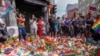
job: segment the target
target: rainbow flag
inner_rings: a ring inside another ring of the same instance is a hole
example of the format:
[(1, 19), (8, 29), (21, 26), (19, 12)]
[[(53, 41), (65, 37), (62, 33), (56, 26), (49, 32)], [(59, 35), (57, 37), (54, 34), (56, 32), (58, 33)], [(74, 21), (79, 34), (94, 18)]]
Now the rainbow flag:
[(93, 24), (92, 28), (95, 32), (100, 33), (100, 18)]
[(4, 9), (5, 10), (1, 13), (0, 18), (4, 18), (12, 9), (13, 11), (13, 7), (10, 5), (9, 1), (5, 1)]

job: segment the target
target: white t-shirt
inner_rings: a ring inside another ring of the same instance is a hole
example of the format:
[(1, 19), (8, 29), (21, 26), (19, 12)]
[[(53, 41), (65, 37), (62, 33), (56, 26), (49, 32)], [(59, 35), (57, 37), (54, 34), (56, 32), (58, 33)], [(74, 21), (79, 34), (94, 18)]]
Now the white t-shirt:
[(33, 23), (29, 26), (32, 28), (38, 29), (37, 28), (37, 22), (32, 20), (31, 18), (30, 23)]

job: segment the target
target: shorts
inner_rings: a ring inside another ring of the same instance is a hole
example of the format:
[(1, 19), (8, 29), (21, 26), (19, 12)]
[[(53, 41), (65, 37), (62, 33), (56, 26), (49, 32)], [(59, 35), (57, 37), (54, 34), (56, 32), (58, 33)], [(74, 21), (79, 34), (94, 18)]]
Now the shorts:
[(33, 28), (31, 28), (31, 34), (37, 34), (37, 29)]

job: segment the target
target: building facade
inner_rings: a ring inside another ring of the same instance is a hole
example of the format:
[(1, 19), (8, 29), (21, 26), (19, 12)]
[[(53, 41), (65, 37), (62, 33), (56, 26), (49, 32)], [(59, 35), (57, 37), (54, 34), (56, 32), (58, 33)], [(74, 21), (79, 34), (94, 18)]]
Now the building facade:
[[(26, 30), (27, 30), (27, 32), (29, 32), (29, 27), (31, 27), (29, 26), (29, 19), (31, 19), (31, 16), (32, 14), (35, 14), (35, 15), (37, 18), (41, 17), (41, 16), (44, 17), (44, 20), (45, 22), (48, 22), (48, 6), (49, 6), (49, 4), (53, 4), (54, 5), (54, 0), (22, 0), (20, 1), (20, 0), (0, 0), (0, 15), (3, 11), (4, 10), (4, 7), (3, 4), (5, 4), (3, 1), (5, 1), (11, 4), (10, 5), (13, 9), (5, 17), (7, 22), (7, 26), (17, 26), (17, 20), (16, 20), (16, 9), (18, 9), (19, 11), (17, 11), (18, 12), (21, 13), (25, 15), (25, 19), (26, 19), (25, 26), (26, 26)], [(1, 15), (0, 16), (1, 16)]]
[(69, 11), (68, 10), (67, 18), (71, 19), (76, 17), (76, 16), (78, 9), (76, 8), (74, 9), (73, 9)]
[(76, 16), (78, 9), (78, 4), (68, 4), (66, 10), (67, 14), (66, 12), (67, 16), (67, 18), (71, 19)]
[(85, 16), (86, 15), (87, 15), (90, 11), (93, 16), (100, 14), (100, 0), (78, 0), (78, 12)]

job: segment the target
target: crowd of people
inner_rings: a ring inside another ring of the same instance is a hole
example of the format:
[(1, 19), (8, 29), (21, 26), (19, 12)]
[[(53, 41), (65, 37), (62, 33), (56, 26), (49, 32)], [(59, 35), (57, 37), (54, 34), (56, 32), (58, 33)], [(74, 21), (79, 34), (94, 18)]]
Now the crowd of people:
[[(80, 36), (80, 37), (84, 36), (88, 38), (89, 37), (91, 37), (95, 39), (96, 40), (100, 39), (94, 34), (98, 34), (95, 32), (94, 32), (92, 28), (93, 24), (96, 20), (97, 17), (97, 20), (100, 16), (96, 17), (85, 16), (79, 15), (78, 17), (74, 17), (70, 19), (71, 18), (67, 18), (63, 16), (61, 18), (59, 17), (56, 18), (55, 15), (53, 15), (49, 16), (48, 21), (48, 23), (45, 22), (43, 17), (42, 16), (38, 18), (33, 14), (32, 13), (31, 20), (30, 18), (29, 23), (31, 34), (34, 34), (36, 38), (38, 35), (41, 39), (42, 38), (46, 35), (48, 35), (54, 37), (68, 36), (73, 37)], [(23, 39), (25, 39), (26, 33), (25, 26), (24, 22), (25, 24), (25, 18), (20, 14), (19, 14), (17, 22), (18, 22), (19, 29), (19, 33), (22, 38), (23, 36)]]
[[(53, 15), (49, 16), (48, 21), (49, 22), (45, 22), (43, 17), (41, 15), (38, 19), (34, 14), (32, 14), (30, 20), (29, 18), (29, 22), (30, 30), (31, 34), (34, 34), (36, 38), (38, 35), (41, 39), (42, 38), (47, 35), (53, 37), (59, 37), (68, 36), (73, 37), (80, 36), (80, 37), (84, 36), (88, 38), (90, 37), (95, 39), (93, 40), (97, 40), (96, 41), (100, 39), (99, 36), (99, 34), (94, 31), (93, 30), (92, 28), (93, 24), (96, 20), (96, 19), (100, 18), (100, 16), (96, 17), (84, 16), (80, 15), (72, 18), (68, 18), (63, 16), (61, 17), (57, 17), (57, 19), (55, 15)], [(19, 13), (17, 17), (17, 21), (19, 29), (19, 37), (20, 35), (19, 39), (21, 40), (22, 39), (26, 39), (24, 38), (28, 35), (27, 34), (25, 27), (25, 23), (26, 21), (24, 16), (22, 15), (24, 14)], [(2, 30), (2, 28), (0, 31), (5, 35)]]
[[(36, 38), (38, 34), (39, 37), (41, 37), (46, 34), (45, 25), (46, 25), (44, 21), (43, 22), (43, 17), (37, 18), (36, 18), (34, 14), (33, 14), (30, 20), (29, 21), (30, 30), (31, 34), (34, 34)], [(19, 14), (18, 16), (17, 23), (18, 21), (19, 31), (20, 39), (25, 39), (25, 38), (27, 34), (26, 30), (25, 29), (25, 18), (21, 15), (23, 14)]]
[[(61, 35), (68, 35), (69, 36), (69, 35), (72, 35), (75, 36), (78, 35), (80, 33), (80, 34), (85, 32), (85, 29), (84, 28), (86, 27), (86, 19), (82, 17), (79, 18), (72, 18), (72, 19), (64, 18), (64, 17), (61, 18), (59, 17), (55, 20), (54, 18), (51, 18), (49, 20), (50, 27), (52, 30), (51, 30), (53, 32), (54, 31), (57, 30), (59, 34), (61, 34)], [(91, 19), (89, 19), (92, 22), (92, 20)], [(91, 29), (91, 28), (88, 28), (88, 29)], [(87, 21), (88, 21), (88, 20)], [(91, 23), (90, 23), (91, 24)], [(92, 25), (91, 26), (92, 26)], [(55, 28), (56, 28), (56, 29)]]
[[(94, 20), (93, 22), (93, 18), (84, 17), (82, 16), (78, 16), (80, 17), (73, 18), (71, 19), (62, 17), (60, 21), (58, 16), (58, 19), (57, 17), (58, 23), (57, 21), (58, 26), (57, 29), (58, 27), (57, 31), (58, 29), (58, 34), (69, 36), (73, 36), (71, 37), (79, 35), (82, 36), (86, 36), (85, 32), (86, 33), (89, 33), (88, 36), (92, 35), (91, 34), (91, 28), (93, 24)], [(55, 22), (54, 20), (54, 24), (51, 24), (55, 26)], [(53, 28), (53, 27), (52, 26), (52, 28)]]
[[(26, 21), (24, 15), (20, 13), (19, 15), (18, 13), (17, 20), (19, 31), (19, 39), (18, 41), (18, 38), (14, 37), (15, 38), (8, 38), (8, 40), (7, 40), (3, 43), (4, 44), (0, 43), (0, 47), (1, 51), (0, 55), (5, 55), (3, 54), (8, 55), (9, 53), (9, 56), (13, 55), (13, 56), (17, 55), (26, 56), (33, 55), (31, 56), (36, 55), (37, 55), (38, 51), (42, 49), (43, 49), (39, 55), (42, 55), (49, 56), (49, 55), (49, 49), (52, 53), (50, 53), (52, 56), (54, 53), (60, 56), (64, 55), (62, 54), (63, 51), (65, 56), (66, 55), (72, 55), (69, 52), (73, 53), (73, 55), (79, 55), (79, 56), (81, 55), (86, 56), (93, 55), (92, 51), (93, 52), (97, 53), (94, 51), (100, 46), (94, 45), (92, 45), (86, 41), (86, 38), (93, 37), (93, 36), (95, 32), (91, 29), (93, 28), (91, 28), (94, 22), (96, 21), (95, 18), (91, 17), (85, 17), (83, 16), (75, 17), (71, 19), (63, 17), (62, 18), (58, 17), (56, 19), (55, 15), (53, 15), (49, 16), (47, 24), (46, 22), (45, 22), (43, 17), (41, 17), (37, 18), (34, 14), (32, 14), (30, 20), (29, 18), (29, 22), (30, 30), (32, 35), (27, 35), (27, 33), (25, 27), (25, 23)], [(12, 49), (8, 54), (7, 51), (3, 51), (1, 50), (6, 50), (7, 47), (8, 49), (8, 47)], [(45, 55), (44, 51), (45, 52), (47, 52), (47, 54), (48, 55)], [(19, 41), (19, 40), (24, 40), (25, 41)], [(100, 18), (99, 16), (98, 18)], [(47, 50), (48, 50), (48, 51), (45, 51)], [(86, 52), (83, 52), (84, 51)], [(27, 54), (28, 53), (30, 54)]]
[(57, 19), (53, 16), (50, 17), (49, 20), (50, 32), (49, 30), (50, 36), (55, 36), (53, 37), (60, 36), (67, 36), (74, 37), (78, 36), (82, 37), (83, 36), (87, 38), (88, 40), (88, 38), (92, 38), (93, 40), (98, 41), (100, 38), (98, 37), (100, 37), (99, 33), (95, 32), (92, 28), (92, 27), (94, 23), (95, 21), (96, 23), (96, 20), (100, 18), (100, 16), (95, 17), (89, 16), (85, 16), (79, 15), (79, 16), (71, 18), (70, 20), (70, 18), (66, 18), (63, 16), (62, 18), (58, 17), (57, 18)]

